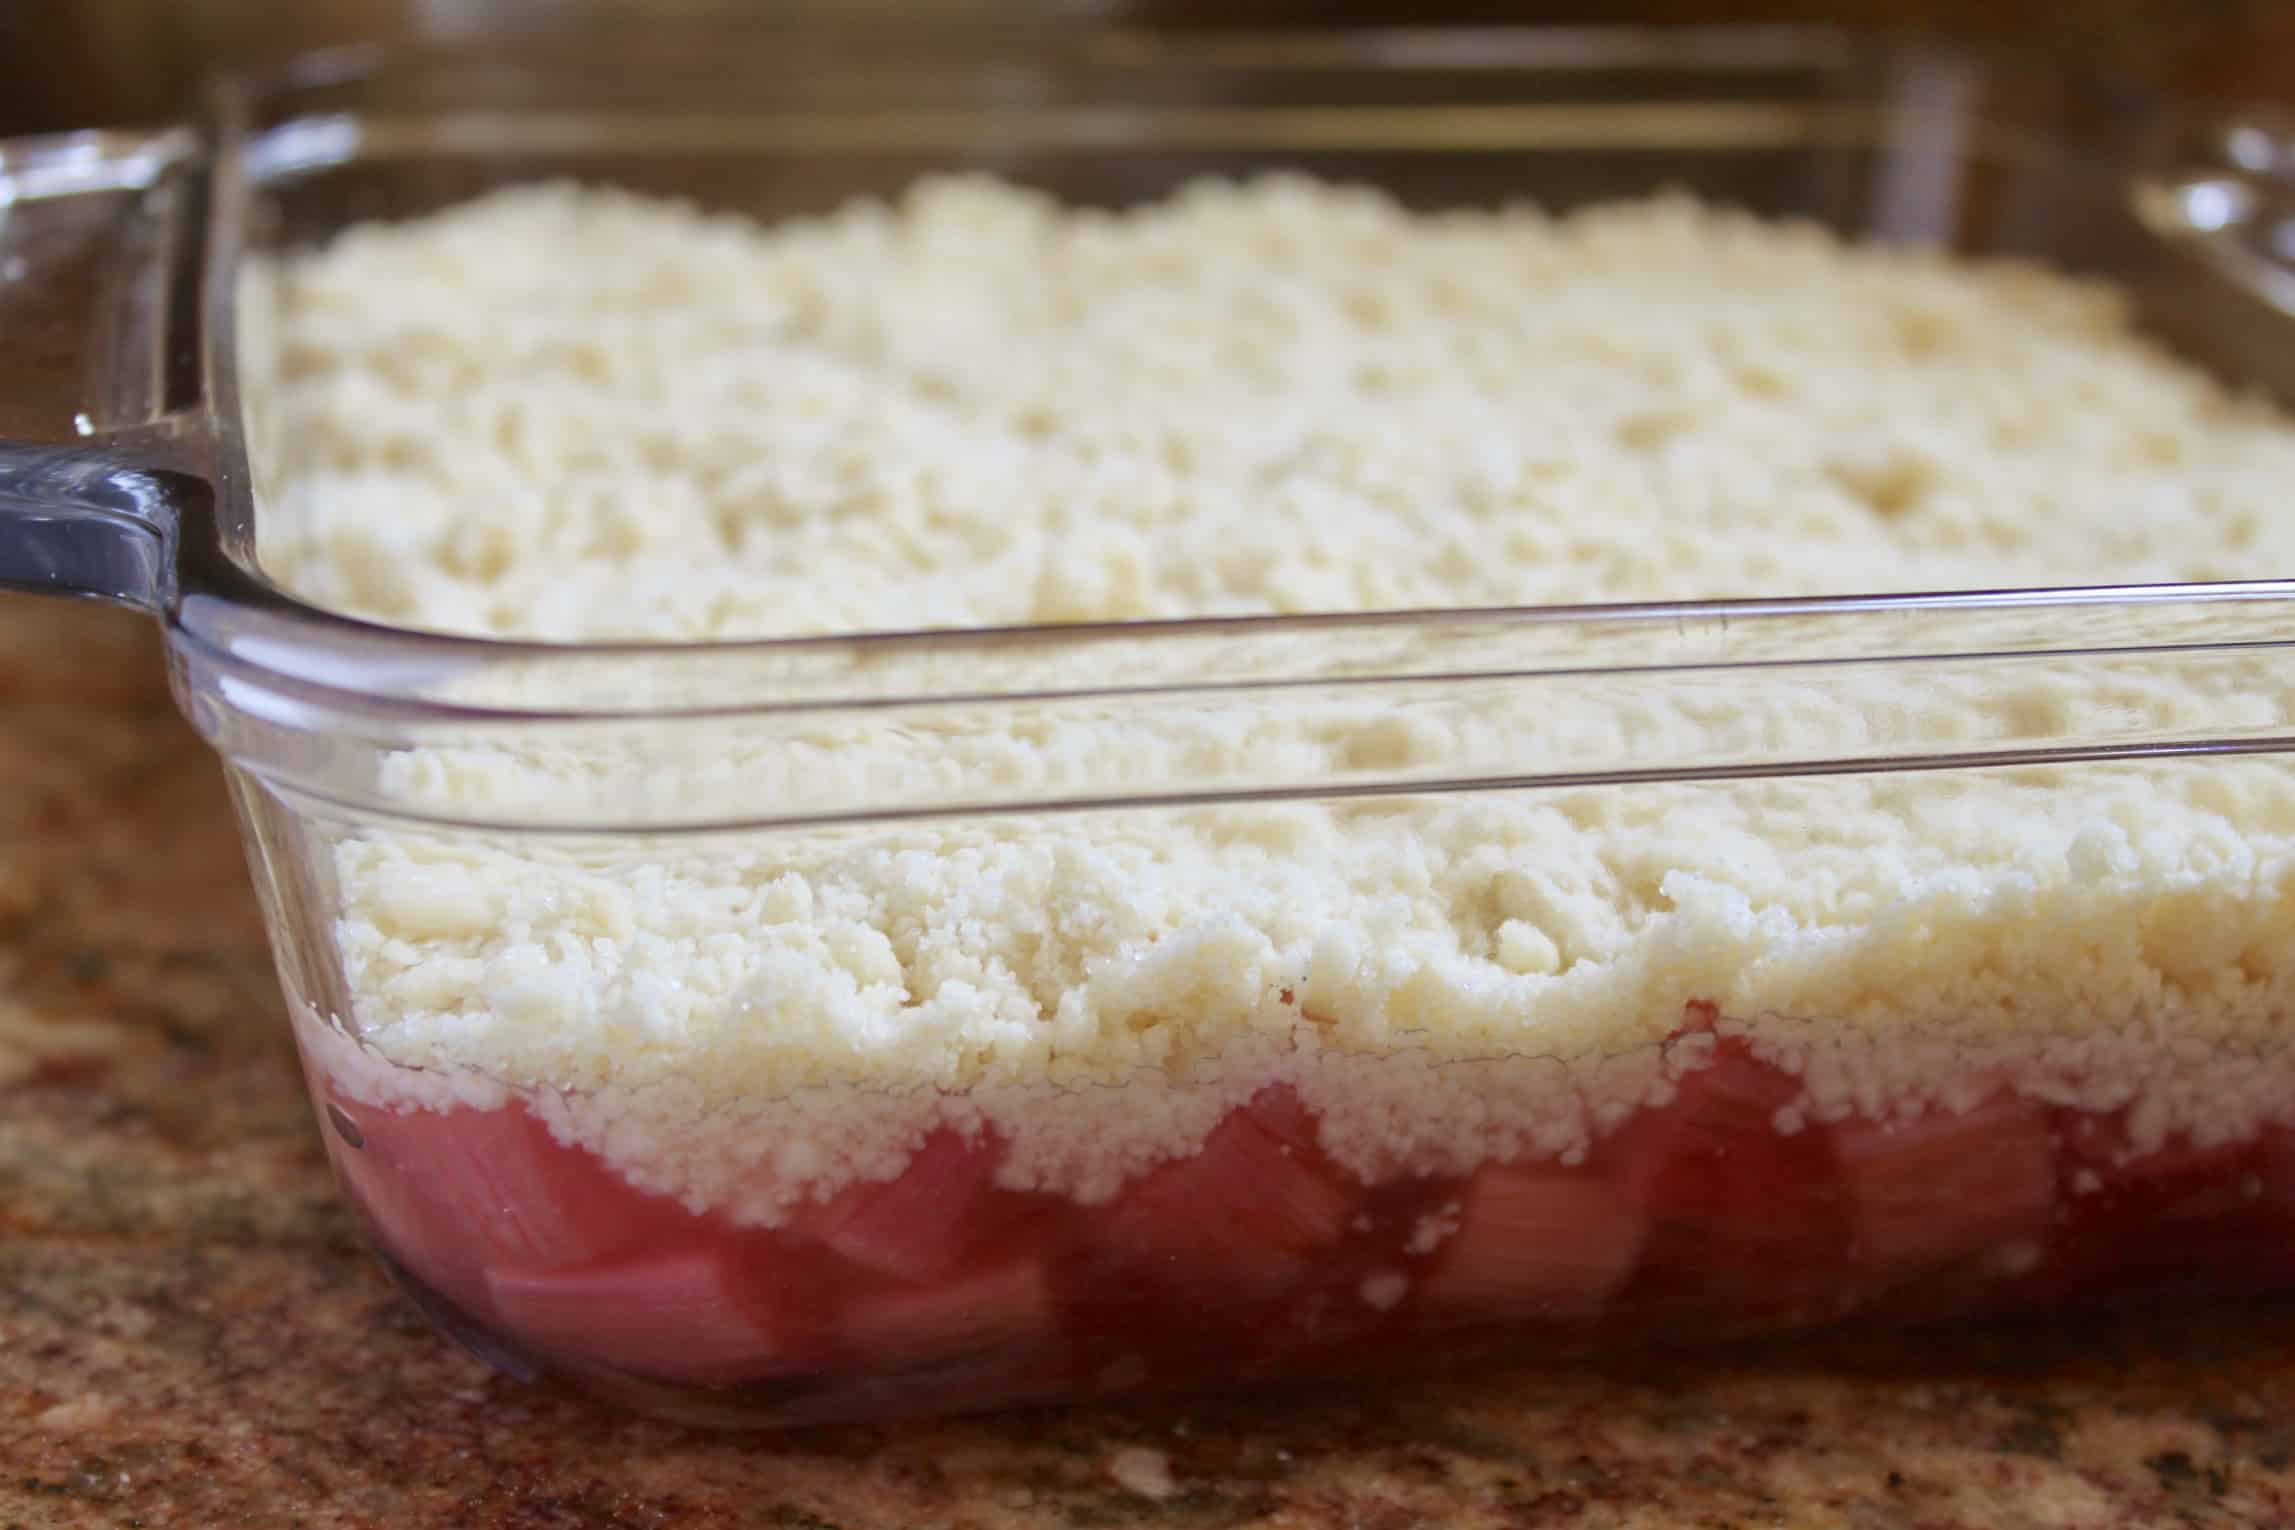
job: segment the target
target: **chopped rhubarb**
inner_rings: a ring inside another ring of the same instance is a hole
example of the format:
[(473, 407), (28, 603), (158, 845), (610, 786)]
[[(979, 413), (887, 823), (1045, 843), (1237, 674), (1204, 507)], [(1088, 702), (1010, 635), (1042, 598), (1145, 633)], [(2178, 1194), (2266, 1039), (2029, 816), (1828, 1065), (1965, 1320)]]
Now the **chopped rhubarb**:
[(1651, 1226), (1643, 1267), (1657, 1309), (1731, 1313), (1753, 1329), (1823, 1317), (1838, 1302), (1849, 1231), (1826, 1133), (1797, 1125), (1800, 1083), (1725, 1039), (1708, 1065), (1683, 1078), (1671, 1104), (1646, 1109), (1596, 1155), (1630, 1186), (1639, 1186)]
[(2056, 1135), (2070, 1226), (2058, 1241), (2053, 1268), (2042, 1275), (2084, 1291), (2124, 1294), (2163, 1292), (2186, 1286), (2241, 1290), (2287, 1264), (2281, 1249), (2288, 1241), (2266, 1196), (2267, 1143), (2258, 1139), (2203, 1145), (2182, 1137), (2142, 1143), (2121, 1116), (2098, 1117), (2063, 1112)]
[(483, 1276), (473, 1250), (431, 1232), (426, 1221), (427, 1200), (421, 1186), (408, 1184), (392, 1165), (385, 1147), (368, 1148), (370, 1137), (386, 1140), (392, 1113), (358, 1103), (336, 1086), (307, 1045), (298, 1045), (300, 1061), (317, 1115), (322, 1146), (344, 1195), (362, 1219), (368, 1239), (404, 1267), (449, 1296), (473, 1304), (483, 1299)]
[(1457, 1227), (1439, 1251), (1433, 1273), (1424, 1280), (1421, 1299), (1426, 1309), (1498, 1319), (1579, 1317), (1597, 1312), (1630, 1275), (1646, 1232), (1646, 1213), (1632, 1191), (1583, 1168), (1550, 1163), (1488, 1164), (1474, 1174), (1460, 1196)]
[(1205, 1342), (1197, 1352), (1205, 1369), (1270, 1380), (1370, 1367), (1407, 1371), (1424, 1342), (1411, 1328), (1421, 1286), (1435, 1250), (1455, 1231), (1466, 1181), (1456, 1176), (1415, 1176), (1364, 1187), (1349, 1217), (1342, 1245), (1319, 1259), (1312, 1276), (1286, 1289), (1277, 1306), (1226, 1313), (1237, 1321), (1214, 1327), (1201, 1304), (1182, 1316)]
[(1295, 1150), (1320, 1160), (1319, 1131), (1316, 1117), (1294, 1089), (1280, 1084), (1260, 1090), (1243, 1106), (1243, 1113), (1263, 1129)]
[(878, 1369), (893, 1370), (1024, 1344), (1052, 1333), (1055, 1302), (1042, 1259), (1020, 1253), (971, 1272), (923, 1284), (882, 1289), (851, 1297), (845, 1308), (840, 1330), (846, 1342)]
[(1156, 1168), (1125, 1190), (1099, 1220), (1098, 1237), (1104, 1247), (1209, 1301), (1261, 1299), (1312, 1274), (1320, 1257), (1341, 1240), (1354, 1206), (1355, 1195), (1312, 1146), (1280, 1128), (1294, 1119), (1278, 1104), (1266, 1112), (1246, 1109), (1227, 1116), (1195, 1154)]
[(2238, 1209), (2257, 1194), (2265, 1156), (2255, 1140), (2203, 1145), (2181, 1137), (2140, 1145), (2120, 1117), (2067, 1116), (2056, 1130), (2072, 1196), (2100, 1208), (2121, 1209), (2137, 1207), (2158, 1218), (2200, 1220)]
[(2010, 1097), (2001, 1097), (1961, 1114), (1937, 1112), (1906, 1123), (1846, 1122), (1832, 1129), (1831, 1137), (1851, 1221), (1851, 1257), (1873, 1270), (1892, 1275), (1969, 1256), (2010, 1250), (2045, 1233), (2055, 1198), (2055, 1174), (2050, 1126), (2044, 1109)]
[(638, 1190), (586, 1150), (562, 1145), (524, 1108), (486, 1110), (367, 1112), (362, 1118), (361, 1187), (396, 1212), (382, 1212), (385, 1233), (399, 1244), (393, 1251), (419, 1268), (473, 1256), (489, 1270), (547, 1271), (593, 1264), (653, 1242), (663, 1229), (689, 1220), (674, 1203)]
[(2295, 1135), (2279, 1129), (2224, 1146), (2138, 1139), (2125, 1117), (2044, 1109), (2003, 1094), (1963, 1113), (1809, 1124), (1798, 1080), (1718, 1037), (1668, 1102), (1644, 1107), (1573, 1163), (1541, 1158), (1484, 1163), (1470, 1173), (1357, 1183), (1319, 1145), (1317, 1119), (1289, 1089), (1268, 1089), (1221, 1120), (1194, 1154), (1156, 1166), (1098, 1208), (996, 1187), (999, 1141), (934, 1132), (893, 1179), (850, 1186), (774, 1229), (747, 1229), (636, 1189), (595, 1155), (560, 1145), (529, 1111), (389, 1111), (322, 1095), (328, 1152), (389, 1253), (508, 1354), (627, 1371), (654, 1384), (805, 1390), (790, 1417), (956, 1410), (1031, 1397), (1098, 1395), (1207, 1380), (1411, 1372), (1472, 1357), (1578, 1352), (1647, 1337), (1742, 1335), (1862, 1312), (1897, 1322), (2192, 1288), (2249, 1290), (2295, 1279)]
[(539, 1349), (654, 1376), (696, 1380), (731, 1380), (757, 1376), (785, 1366), (791, 1346), (758, 1296), (755, 1272), (716, 1252), (686, 1251), (636, 1257), (585, 1269), (548, 1271), (496, 1270), (487, 1279), (492, 1307), (512, 1336)]
[(997, 1155), (992, 1142), (969, 1142), (952, 1130), (935, 1131), (895, 1178), (854, 1185), (800, 1216), (795, 1229), (870, 1270), (917, 1282), (948, 1272), (986, 1234)]
[(2254, 1158), (2257, 1194), (2279, 1212), (2295, 1211), (2295, 1128), (2274, 1124), (2265, 1128), (2258, 1138)]

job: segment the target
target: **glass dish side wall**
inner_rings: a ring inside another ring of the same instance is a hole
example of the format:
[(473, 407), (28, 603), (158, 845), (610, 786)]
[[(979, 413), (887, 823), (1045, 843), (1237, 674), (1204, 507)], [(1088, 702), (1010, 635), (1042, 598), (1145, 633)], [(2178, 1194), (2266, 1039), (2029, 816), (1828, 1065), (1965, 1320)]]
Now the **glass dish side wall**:
[[(215, 263), (310, 245), (362, 219), (413, 217), (499, 186), (561, 177), (622, 186), (762, 219), (821, 213), (855, 196), (890, 195), (926, 172), (984, 168), (1087, 203), (1121, 204), (1161, 195), (1195, 176), (1285, 167), (1371, 181), (1420, 208), (1532, 198), (1558, 209), (1677, 187), (1770, 216), (1804, 217), (1865, 237), (1931, 243), (1965, 253), (2025, 256), (2120, 283), (2150, 333), (2235, 383), (2295, 398), (2274, 249), (2290, 206), (2269, 133), (2242, 122), (2185, 124), (2119, 97), (1954, 56), (1861, 47), (1827, 34), (1722, 32), (1237, 39), (1186, 47), (1113, 39), (905, 56), (899, 69), (823, 74), (805, 51), (643, 49), (605, 70), (578, 45), (529, 55), (456, 52), (307, 67), (296, 84), (228, 115)], [(220, 490), (212, 519), (223, 552), (189, 571), (177, 627), (197, 666), (244, 664), (423, 708), (448, 684), (514, 709), (648, 709), (623, 658), (580, 649), (462, 643), (320, 622), (245, 578), (259, 541), (243, 431), (240, 378), (274, 364), (261, 333), (242, 334), (232, 279), (211, 284), (207, 363)], [(871, 686), (890, 648), (810, 653), (758, 645), (692, 644), (673, 663), (646, 656), (644, 684), (685, 705), (780, 704), (792, 683), (831, 701), (837, 674)], [(1197, 649), (1150, 634), (1100, 673), (1183, 676)], [(304, 772), (317, 752), (342, 760), (342, 777), (302, 782), (329, 795), (364, 796), (356, 750), (300, 748), (263, 768)], [(1238, 633), (1245, 646), (1305, 653), (1331, 640), (1313, 618)], [(1619, 630), (1626, 654), (1656, 625)], [(1860, 654), (1887, 622), (1865, 623)]]
[[(987, 877), (1057, 876), (1074, 927), (1135, 914), (1150, 934), (1112, 946), (1049, 921), (1027, 937), (926, 927), (913, 946), (817, 951), (807, 913), (915, 835), (892, 830), (680, 836), (674, 843), (419, 829), (287, 802), (251, 778), (239, 783), (328, 1151), (372, 1239), (429, 1312), (486, 1357), (685, 1418), (770, 1425), (1295, 1377), (1408, 1371), (1798, 1328), (2267, 1291), (2295, 1280), (2295, 1056), (2281, 1025), (2295, 977), (2295, 770), (2273, 756), (1043, 815), (939, 823)], [(1063, 1083), (1022, 1083), (1027, 1045), (982, 1024), (960, 1045), (876, 1059), (867, 1082), (820, 1067), (819, 1037), (856, 1024), (873, 981), (930, 1004), (938, 942), (1013, 962), (978, 979), (1043, 1006), (1033, 1024), (1075, 1051)], [(760, 953), (740, 991), (643, 1019), (612, 1007), (647, 984), (645, 939), (587, 923), (582, 901), (657, 856), (664, 908), (716, 893)], [(1381, 942), (1355, 942), (1303, 886), (1344, 850), (1372, 859), (1394, 834), (1487, 843), (1441, 874), (1380, 884), (1409, 906)], [(1604, 871), (1648, 883), (1616, 930), (1556, 921), (1577, 868), (1521, 839), (1524, 814), (1626, 827)], [(1156, 851), (1179, 827), (1240, 846), (1206, 909), (1158, 928)], [(1806, 890), (1750, 921), (1732, 895), (1762, 878), (1732, 858), (1746, 827), (1839, 840), (1805, 865)], [(2020, 820), (1919, 856), (1907, 851), (1976, 802)], [(516, 904), (455, 932), (453, 866)], [(1104, 858), (1054, 873), (1034, 850), (1056, 842)], [(1110, 1070), (1107, 1031), (1143, 1037), (1137, 1060)]]

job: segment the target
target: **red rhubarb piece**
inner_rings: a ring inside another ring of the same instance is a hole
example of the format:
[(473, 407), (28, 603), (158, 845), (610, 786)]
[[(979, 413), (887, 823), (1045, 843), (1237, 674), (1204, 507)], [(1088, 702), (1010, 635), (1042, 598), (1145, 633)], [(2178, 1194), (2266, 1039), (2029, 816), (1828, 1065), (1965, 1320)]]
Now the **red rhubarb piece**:
[[(370, 1237), (394, 1260), (450, 1298), (469, 1304), (483, 1303), (484, 1276), (476, 1248), (437, 1224), (431, 1202), (418, 1186), (410, 1186), (382, 1151), (355, 1148), (338, 1134), (342, 1128), (331, 1118), (326, 1124), (328, 1153), (347, 1197), (363, 1216)], [(366, 1142), (378, 1138), (371, 1119), (385, 1113), (337, 1103), (342, 1118)]]
[(2273, 1123), (2265, 1127), (2258, 1136), (2254, 1156), (2258, 1192), (2263, 1199), (2282, 1214), (2295, 1214), (2295, 1128)]
[(1027, 1343), (1052, 1333), (1054, 1314), (1052, 1291), (1042, 1260), (1032, 1253), (1010, 1255), (970, 1271), (918, 1285), (889, 1287), (854, 1296), (845, 1307), (839, 1332), (873, 1370), (892, 1371)]
[(1651, 1230), (1643, 1261), (1653, 1304), (1681, 1319), (1694, 1315), (1711, 1330), (1796, 1324), (1831, 1316), (1842, 1300), (1848, 1224), (1826, 1132), (1800, 1124), (1798, 1080), (1755, 1059), (1735, 1040), (1723, 1040), (1708, 1065), (1682, 1078), (1674, 1102), (1645, 1110), (1595, 1155), (1641, 1191)]
[(491, 1270), (543, 1271), (590, 1265), (656, 1241), (692, 1221), (673, 1201), (638, 1191), (587, 1150), (561, 1144), (526, 1110), (514, 1105), (490, 1111), (365, 1112), (355, 1180), (373, 1199), (389, 1236), (416, 1268), (474, 1260)]
[(1235, 1111), (1219, 1124), (1195, 1154), (1155, 1168), (1126, 1189), (1098, 1219), (1097, 1237), (1104, 1247), (1211, 1302), (1260, 1299), (1304, 1279), (1343, 1235), (1355, 1200), (1349, 1188), (1302, 1133), (1306, 1116), (1293, 1110), (1283, 1090), (1263, 1107)]
[(853, 1185), (795, 1219), (794, 1228), (867, 1269), (912, 1281), (931, 1280), (951, 1270), (991, 1229), (985, 1224), (993, 1203), (997, 1153), (991, 1141), (970, 1142), (951, 1129), (933, 1132), (900, 1173), (891, 1179)]
[(1851, 1218), (1851, 1257), (1872, 1270), (1891, 1274), (2030, 1243), (2045, 1233), (2055, 1198), (2055, 1172), (2050, 1126), (2044, 1109), (2005, 1095), (1963, 1113), (1935, 1112), (1905, 1123), (1850, 1120), (1832, 1128), (1832, 1142)]
[(513, 1336), (542, 1350), (659, 1377), (704, 1381), (743, 1379), (786, 1368), (791, 1343), (734, 1259), (712, 1251), (683, 1251), (631, 1258), (576, 1270), (495, 1270), (488, 1275), (489, 1297), (502, 1325)]
[(1456, 1229), (1440, 1249), (1433, 1272), (1423, 1282), (1420, 1299), (1429, 1310), (1497, 1319), (1583, 1317), (1597, 1312), (1630, 1275), (1646, 1234), (1646, 1213), (1637, 1195), (1585, 1168), (1542, 1163), (1488, 1163), (1475, 1172), (1460, 1195)]
[(2057, 1141), (2067, 1227), (2059, 1238), (2054, 1278), (2073, 1296), (2117, 1297), (2187, 1288), (2233, 1290), (2268, 1284), (2289, 1265), (2283, 1221), (2268, 1202), (2268, 1137), (2202, 1145), (2180, 1135), (2139, 1145), (2123, 1115), (2103, 1116), (2066, 1111), (2059, 1114)]
[(2059, 1116), (2056, 1132), (2069, 1188), (2077, 1200), (2119, 1208), (2140, 1208), (2147, 1216), (2204, 1219), (2256, 1198), (2264, 1156), (2261, 1138), (2202, 1145), (2181, 1134), (2139, 1146), (2123, 1115), (2087, 1115), (2065, 1112)]

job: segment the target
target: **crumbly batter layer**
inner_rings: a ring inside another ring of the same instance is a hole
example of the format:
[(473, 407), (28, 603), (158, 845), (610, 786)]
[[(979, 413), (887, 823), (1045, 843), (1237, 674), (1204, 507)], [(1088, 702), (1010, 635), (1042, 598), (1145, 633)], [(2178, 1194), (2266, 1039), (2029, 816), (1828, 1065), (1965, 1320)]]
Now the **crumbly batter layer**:
[[(363, 229), (259, 279), (250, 316), (277, 346), (256, 391), (266, 560), (304, 596), (406, 626), (569, 639), (684, 638), (1240, 613), (2228, 578), (2291, 566), (2295, 429), (2140, 341), (2112, 292), (2031, 270), (1869, 249), (1668, 198), (1554, 219), (1529, 209), (1413, 217), (1371, 193), (1278, 178), (1110, 216), (974, 179), (925, 182), (902, 201), (767, 230), (601, 191), (526, 187), (409, 225)], [(2135, 1106), (2138, 1142), (2238, 1134), (2295, 1114), (2288, 1044), (2295, 770), (2266, 758), (1028, 818), (850, 832), (581, 842), (365, 829), (337, 845), (338, 937), (363, 1053), (322, 1044), (368, 1099), (419, 1101), (519, 1090), (643, 1183), (770, 1221), (795, 1197), (890, 1173), (938, 1121), (999, 1130), (1010, 1180), (1098, 1199), (1146, 1164), (1191, 1149), (1228, 1106), (1273, 1079), (1296, 1085), (1348, 1166), (1375, 1174), (1534, 1149), (1568, 1157), (1697, 1058), (1675, 1034), (1694, 1000), (1803, 1076), (1809, 1098), (1783, 1123), (1964, 1105), (1998, 1085), (2099, 1110)], [(808, 740), (738, 729), (695, 759), (681, 734), (564, 750), (480, 742), (400, 758), (389, 782), (413, 806), (485, 813), (643, 794), (720, 806), (799, 800), (822, 772), (1103, 785), (1148, 762), (1231, 776), (1542, 756), (1576, 733), (1664, 752), (1830, 739), (2068, 736), (2089, 720), (2254, 722), (2290, 712), (2289, 683), (2236, 656), (2211, 669), (2041, 666), (1949, 684), (1896, 678), (1732, 708), (1686, 680), (1464, 691), (1422, 710), (1375, 700), (1055, 719), (1007, 732), (861, 725)]]

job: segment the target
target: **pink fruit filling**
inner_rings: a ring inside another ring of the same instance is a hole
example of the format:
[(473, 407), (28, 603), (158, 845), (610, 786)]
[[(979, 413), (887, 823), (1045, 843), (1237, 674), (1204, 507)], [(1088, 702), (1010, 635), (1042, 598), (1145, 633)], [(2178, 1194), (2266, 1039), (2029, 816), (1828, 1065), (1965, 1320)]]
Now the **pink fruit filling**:
[(1042, 1341), (1054, 1331), (1055, 1303), (1046, 1262), (1039, 1251), (1022, 1251), (943, 1280), (857, 1295), (845, 1304), (840, 1333), (860, 1362), (888, 1371)]
[(794, 1227), (862, 1268), (912, 1281), (929, 1281), (947, 1273), (961, 1261), (969, 1245), (991, 1230), (1001, 1205), (991, 1191), (998, 1157), (993, 1142), (971, 1142), (945, 1129), (930, 1136), (899, 1175), (887, 1180), (855, 1184), (799, 1217)]
[(1824, 1122), (1802, 1118), (1796, 1079), (1722, 1041), (1662, 1104), (1643, 1107), (1576, 1162), (1527, 1155), (1452, 1174), (1363, 1182), (1322, 1151), (1315, 1117), (1288, 1088), (1268, 1089), (1227, 1114), (1191, 1156), (1154, 1166), (1096, 1205), (998, 1184), (1002, 1146), (992, 1134), (932, 1133), (892, 1178), (853, 1184), (762, 1229), (639, 1190), (588, 1150), (561, 1142), (525, 1108), (396, 1111), (358, 1104), (323, 1083), (332, 1158), (377, 1241), (399, 1264), (477, 1322), (542, 1360), (706, 1387), (801, 1380), (871, 1386), (872, 1412), (909, 1377), (920, 1406), (945, 1408), (1246, 1374), (1424, 1366), (1503, 1350), (1509, 1334), (1537, 1352), (1635, 1337), (1685, 1338), (1868, 1314), (1887, 1319), (2134, 1297), (2168, 1287), (2252, 1289), (2295, 1280), (2295, 1131), (2275, 1125), (2235, 1143), (2138, 1142), (2124, 1113), (2080, 1113), (1999, 1091), (1970, 1108)]
[(1467, 1182), (1458, 1200), (1457, 1228), (1424, 1284), (1422, 1299), (1430, 1311), (1447, 1310), (1468, 1318), (1554, 1318), (1595, 1316), (1631, 1274), (1649, 1227), (1646, 1207), (1626, 1187), (1602, 1175), (1551, 1163), (1485, 1164)]
[(1354, 1209), (1356, 1193), (1313, 1147), (1311, 1126), (1287, 1091), (1271, 1091), (1221, 1121), (1195, 1155), (1155, 1168), (1139, 1179), (1111, 1206), (1091, 1217), (1089, 1237), (1111, 1255), (1202, 1299), (1228, 1303), (1258, 1300), (1304, 1280), (1338, 1242)]
[(687, 1375), (737, 1378), (789, 1369), (795, 1364), (802, 1345), (773, 1312), (771, 1282), (745, 1261), (718, 1250), (698, 1247), (552, 1271), (497, 1269), (488, 1278), (489, 1303), (506, 1328), (526, 1342), (549, 1350), (582, 1354), (609, 1365), (641, 1372), (661, 1367), (669, 1356)]
[(2054, 1153), (2045, 1113), (2013, 1099), (1994, 1099), (1964, 1113), (1933, 1113), (1909, 1122), (1848, 1122), (1830, 1134), (1844, 1199), (1850, 1208), (1850, 1256), (1880, 1275), (1996, 1252), (2015, 1258), (2024, 1245), (2045, 1235), (2055, 1197)]

